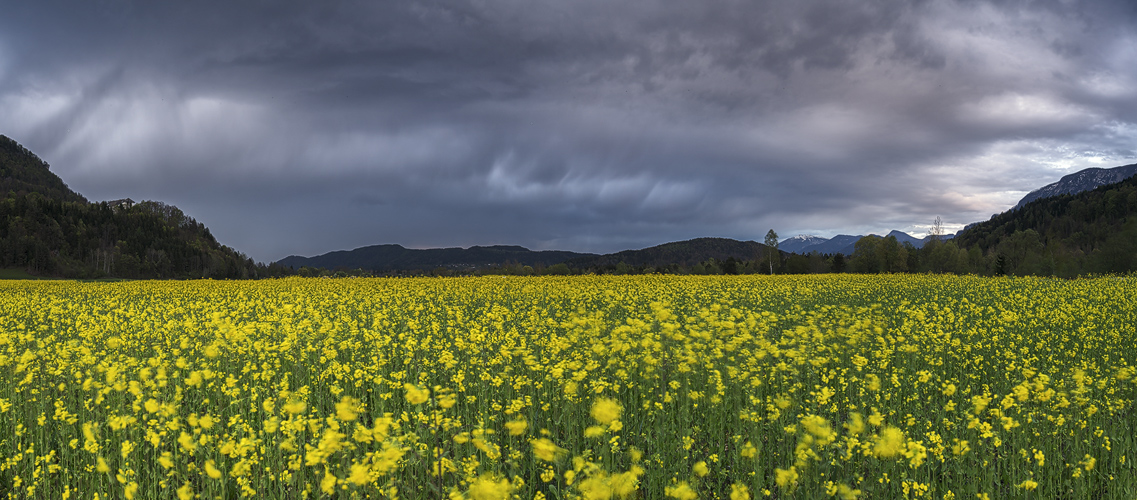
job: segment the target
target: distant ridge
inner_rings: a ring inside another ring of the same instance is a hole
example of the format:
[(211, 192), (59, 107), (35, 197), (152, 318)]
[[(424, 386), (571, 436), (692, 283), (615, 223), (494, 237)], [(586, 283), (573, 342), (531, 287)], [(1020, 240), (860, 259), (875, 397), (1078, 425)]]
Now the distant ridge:
[(334, 269), (363, 269), (381, 272), (409, 270), (429, 270), (441, 267), (455, 269), (468, 269), (509, 263), (532, 266), (550, 266), (570, 259), (596, 255), (566, 251), (533, 251), (521, 246), (504, 245), (486, 246), (473, 246), (465, 249), (456, 247), (451, 248), (409, 249), (397, 244), (386, 244), (362, 247), (352, 250), (332, 252), (312, 257), (289, 256), (276, 263), (296, 270), (302, 267)]
[(581, 269), (610, 267), (623, 263), (630, 266), (645, 267), (663, 267), (675, 264), (683, 266), (690, 266), (701, 263), (712, 258), (718, 261), (725, 261), (731, 258), (739, 261), (759, 259), (767, 249), (766, 245), (752, 241), (741, 241), (724, 238), (698, 238), (690, 240), (668, 243), (638, 250), (629, 250), (603, 255), (576, 258), (565, 262), (570, 268)]
[(822, 254), (833, 254), (840, 253), (847, 256), (852, 255), (855, 243), (863, 236), (860, 235), (838, 235), (823, 242), (800, 249), (797, 253), (805, 255), (815, 251)]
[[(834, 254), (839, 253), (849, 256), (853, 254), (856, 242), (865, 235), (839, 235), (829, 239), (813, 236), (803, 236), (788, 239), (780, 244), (779, 248), (788, 252), (805, 255), (816, 251), (821, 254)], [(895, 237), (899, 243), (909, 243), (916, 248), (922, 248), (932, 237), (927, 235), (923, 238), (917, 238), (899, 230), (894, 230), (885, 235)], [(941, 235), (941, 239), (945, 240), (953, 238), (954, 234)], [(812, 242), (804, 245), (799, 243), (805, 241)]]
[(827, 242), (828, 239), (821, 237), (810, 235), (805, 235), (803, 234), (787, 238), (779, 243), (779, 249), (786, 252), (795, 253), (805, 248), (815, 245)]
[(1062, 177), (1059, 181), (1052, 183), (1030, 192), (1019, 201), (1011, 210), (1017, 210), (1035, 200), (1052, 197), (1064, 194), (1075, 194), (1091, 190), (1104, 185), (1116, 183), (1124, 180), (1137, 174), (1137, 164), (1109, 168), (1088, 168)]
[(690, 240), (668, 243), (637, 250), (629, 250), (603, 255), (562, 251), (533, 251), (520, 246), (476, 246), (465, 248), (408, 249), (398, 244), (373, 245), (348, 251), (336, 251), (312, 257), (290, 256), (273, 263), (297, 270), (302, 267), (333, 269), (360, 269), (383, 272), (441, 269), (472, 269), (509, 264), (547, 267), (563, 263), (569, 268), (582, 270), (614, 267), (621, 264), (638, 267), (692, 266), (713, 259), (722, 262), (732, 258), (738, 261), (748, 261), (763, 258), (767, 246), (753, 241), (741, 241), (724, 238), (698, 238)]

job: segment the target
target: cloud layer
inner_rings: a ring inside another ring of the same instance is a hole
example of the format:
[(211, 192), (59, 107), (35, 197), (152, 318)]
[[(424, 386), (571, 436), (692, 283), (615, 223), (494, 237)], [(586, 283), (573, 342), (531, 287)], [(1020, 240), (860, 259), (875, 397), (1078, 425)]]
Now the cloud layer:
[(175, 204), (209, 226), (221, 241), (263, 261), (380, 243), (425, 247), (503, 243), (604, 253), (703, 235), (760, 240), (770, 227), (782, 234), (924, 230), (937, 215), (956, 228), (1011, 207), (1023, 194), (1080, 168), (1134, 163), (1137, 134), (1137, 10), (1131, 2), (969, 1), (782, 2), (770, 0), (525, 2), (513, 0), (390, 2), (200, 2), (187, 6), (115, 0), (104, 2), (22, 2), (0, 17), (0, 130), (44, 157), (67, 183), (90, 199), (158, 199)]

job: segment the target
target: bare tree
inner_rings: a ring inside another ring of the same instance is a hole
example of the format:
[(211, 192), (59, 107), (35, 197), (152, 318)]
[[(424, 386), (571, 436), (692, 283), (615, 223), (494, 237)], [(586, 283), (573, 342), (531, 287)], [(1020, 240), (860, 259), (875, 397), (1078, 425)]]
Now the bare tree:
[(765, 236), (764, 244), (767, 246), (767, 255), (770, 267), (770, 274), (774, 275), (774, 261), (778, 254), (778, 234), (771, 228)]
[(931, 239), (937, 242), (941, 240), (944, 233), (943, 225), (942, 220), (938, 215), (934, 221), (931, 230)]

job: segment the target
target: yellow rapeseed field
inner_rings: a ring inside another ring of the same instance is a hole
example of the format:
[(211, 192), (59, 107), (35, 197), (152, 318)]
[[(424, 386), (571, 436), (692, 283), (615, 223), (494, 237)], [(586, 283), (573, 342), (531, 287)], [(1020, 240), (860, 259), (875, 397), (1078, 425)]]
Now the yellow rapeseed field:
[(883, 498), (986, 499), (1017, 498), (1137, 498), (1137, 412), (1137, 279), (1125, 278), (1063, 280), (939, 276), (495, 277), (440, 279), (294, 279), (252, 282), (0, 282), (0, 491), (9, 498), (154, 499), (306, 498), (507, 499)]

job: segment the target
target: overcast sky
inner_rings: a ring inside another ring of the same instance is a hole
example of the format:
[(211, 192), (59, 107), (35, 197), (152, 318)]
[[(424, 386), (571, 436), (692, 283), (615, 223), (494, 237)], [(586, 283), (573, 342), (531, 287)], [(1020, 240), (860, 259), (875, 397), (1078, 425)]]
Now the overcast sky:
[(208, 1), (39, 0), (7, 3), (0, 18), (0, 131), (37, 153), (74, 189), (92, 200), (157, 200), (176, 205), (211, 228), (220, 241), (263, 262), (387, 242), (419, 247), (519, 244), (530, 248), (608, 252), (703, 236), (759, 240), (773, 227), (781, 236), (883, 233), (897, 228), (921, 237), (938, 215), (950, 231), (1010, 208), (1027, 192), (1087, 166), (1111, 167), (1137, 162), (1137, 7), (1133, 1), (854, 1), (680, 0)]

